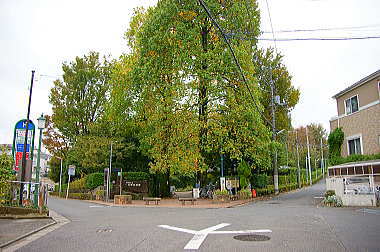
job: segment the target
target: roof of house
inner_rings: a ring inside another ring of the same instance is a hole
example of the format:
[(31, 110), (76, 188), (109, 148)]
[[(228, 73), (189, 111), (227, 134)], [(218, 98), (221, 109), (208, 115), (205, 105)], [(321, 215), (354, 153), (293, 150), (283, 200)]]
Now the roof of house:
[(379, 70), (369, 75), (362, 79), (345, 89), (334, 95), (332, 98), (336, 99), (337, 98), (354, 89), (378, 77), (380, 77), (380, 68)]
[(328, 168), (328, 169), (341, 168), (355, 167), (360, 166), (380, 165), (380, 159), (375, 159), (377, 160), (369, 160), (361, 161), (346, 163), (329, 167)]

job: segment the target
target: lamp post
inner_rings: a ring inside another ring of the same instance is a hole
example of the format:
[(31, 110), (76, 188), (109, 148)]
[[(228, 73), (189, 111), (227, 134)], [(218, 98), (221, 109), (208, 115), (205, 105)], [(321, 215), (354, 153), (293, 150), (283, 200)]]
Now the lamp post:
[(42, 136), (42, 132), (45, 127), (45, 121), (46, 121), (42, 113), (41, 116), (37, 119), (38, 121), (38, 128), (40, 131), (39, 138), (39, 142), (37, 158), (36, 177), (36, 181), (34, 193), (34, 204), (36, 208), (38, 205), (39, 186), (40, 168), (40, 160), (41, 146)]

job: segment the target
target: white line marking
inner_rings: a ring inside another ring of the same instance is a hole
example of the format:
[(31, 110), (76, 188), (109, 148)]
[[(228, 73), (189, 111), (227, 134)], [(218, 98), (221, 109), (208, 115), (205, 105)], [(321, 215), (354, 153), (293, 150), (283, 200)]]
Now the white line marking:
[(210, 227), (199, 231), (188, 229), (180, 228), (172, 226), (166, 225), (159, 225), (157, 226), (163, 228), (167, 229), (186, 233), (194, 234), (193, 238), (185, 245), (184, 249), (186, 250), (190, 249), (195, 250), (199, 249), (199, 248), (208, 235), (209, 234), (236, 234), (257, 233), (268, 233), (272, 232), (271, 230), (267, 229), (249, 230), (231, 231), (217, 231), (215, 230), (231, 225), (227, 223), (222, 223), (215, 226)]
[(195, 234), (193, 238), (188, 242), (184, 248), (185, 249), (193, 249), (197, 250), (201, 245), (206, 238), (209, 233), (216, 230), (224, 227), (229, 225), (231, 224), (225, 223), (221, 223), (221, 224), (201, 230)]
[(89, 206), (89, 208), (102, 208), (105, 206), (96, 205), (93, 205)]
[(359, 212), (368, 213), (373, 214), (380, 215), (380, 210), (370, 209), (364, 209), (366, 208), (357, 210)]
[(161, 225), (157, 226), (159, 227), (172, 230), (177, 231), (188, 233), (192, 234), (196, 234), (197, 233), (196, 231), (182, 228), (175, 227), (166, 225)]
[(322, 199), (326, 198), (321, 196), (318, 196), (314, 197), (314, 199)]

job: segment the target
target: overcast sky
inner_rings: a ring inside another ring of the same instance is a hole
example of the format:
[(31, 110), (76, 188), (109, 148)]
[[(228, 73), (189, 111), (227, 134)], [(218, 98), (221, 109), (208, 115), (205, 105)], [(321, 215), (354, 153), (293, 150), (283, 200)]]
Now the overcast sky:
[[(114, 59), (127, 50), (123, 35), (127, 28), (134, 7), (153, 5), (157, 0), (111, 0), (107, 1), (89, 0), (67, 0), (63, 1), (53, 0), (0, 0), (0, 143), (11, 143), (13, 138), (13, 129), (16, 122), (26, 116), (27, 110), (28, 88), (30, 84), (31, 70), (36, 70), (37, 79), (33, 88), (31, 111), (31, 119), (36, 123), (40, 113), (51, 114), (51, 106), (48, 100), (49, 91), (55, 78), (62, 74), (61, 68), (62, 62), (72, 61), (76, 56), (82, 56), (92, 50), (105, 54), (110, 54)], [(277, 50), (284, 55), (284, 62), (293, 77), (293, 85), (300, 88), (301, 92), (300, 102), (292, 113), (294, 127), (314, 122), (321, 123), (329, 130), (329, 119), (336, 114), (336, 105), (331, 96), (350, 85), (380, 68), (380, 39), (364, 40), (330, 41), (299, 41), (277, 42)], [(276, 38), (345, 37), (380, 36), (380, 21), (379, 16), (380, 0), (268, 0), (274, 31), (302, 29), (356, 27), (366, 27), (317, 32), (275, 33)], [(270, 31), (269, 17), (265, 0), (258, 0), (262, 16), (262, 31)], [(273, 46), (273, 42), (260, 42), (261, 47)], [(271, 34), (264, 33), (261, 38), (271, 38)]]

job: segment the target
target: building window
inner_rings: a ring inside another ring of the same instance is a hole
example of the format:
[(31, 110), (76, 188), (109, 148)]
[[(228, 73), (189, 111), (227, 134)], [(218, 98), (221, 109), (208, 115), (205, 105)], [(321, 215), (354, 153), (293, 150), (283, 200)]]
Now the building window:
[(360, 138), (356, 138), (348, 140), (348, 151), (349, 155), (356, 154), (362, 154), (361, 147), (361, 138), (359, 137)]
[(346, 110), (346, 115), (351, 114), (357, 111), (358, 111), (359, 107), (358, 100), (358, 96), (357, 95), (350, 98), (345, 100)]

